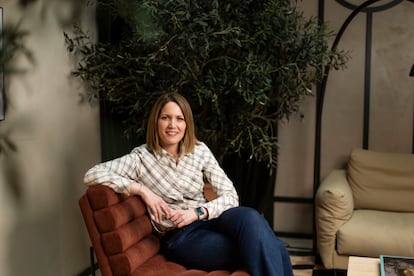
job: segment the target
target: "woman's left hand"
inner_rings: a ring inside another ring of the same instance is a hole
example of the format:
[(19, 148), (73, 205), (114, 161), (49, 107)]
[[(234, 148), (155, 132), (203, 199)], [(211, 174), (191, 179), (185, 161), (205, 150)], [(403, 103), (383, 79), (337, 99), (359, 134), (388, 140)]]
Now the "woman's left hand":
[(171, 210), (170, 215), (168, 218), (170, 220), (179, 228), (183, 227), (199, 219), (198, 218), (198, 217), (194, 210), (195, 209), (191, 209), (183, 210), (180, 209), (176, 210)]

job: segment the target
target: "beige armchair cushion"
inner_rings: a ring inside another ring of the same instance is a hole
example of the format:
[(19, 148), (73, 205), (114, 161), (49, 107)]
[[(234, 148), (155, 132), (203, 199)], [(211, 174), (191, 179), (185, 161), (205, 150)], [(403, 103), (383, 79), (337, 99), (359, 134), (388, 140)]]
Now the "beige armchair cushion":
[(371, 210), (355, 210), (351, 219), (340, 228), (337, 234), (337, 252), (342, 255), (372, 256), (373, 257), (383, 254), (388, 255), (414, 256), (414, 245), (413, 241), (414, 225), (414, 213), (404, 212), (395, 212)]
[(414, 154), (387, 153), (370, 151), (361, 149), (354, 149), (348, 163), (348, 179), (353, 193), (355, 209), (369, 209), (393, 211), (401, 211), (410, 212), (414, 211), (414, 202), (413, 193), (408, 191), (414, 191)]

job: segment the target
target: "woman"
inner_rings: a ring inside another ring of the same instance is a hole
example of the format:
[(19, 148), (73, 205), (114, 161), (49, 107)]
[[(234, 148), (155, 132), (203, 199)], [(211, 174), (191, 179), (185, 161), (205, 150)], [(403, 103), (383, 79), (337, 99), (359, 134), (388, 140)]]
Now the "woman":
[[(226, 175), (207, 146), (196, 139), (192, 112), (189, 104), (184, 97), (176, 93), (169, 93), (161, 96), (152, 108), (148, 121), (146, 137), (146, 143), (132, 150), (130, 154), (95, 166), (86, 173), (84, 181), (88, 185), (102, 184), (110, 187), (116, 192), (140, 196), (147, 206), (154, 228), (160, 234), (162, 251), (168, 258), (189, 268), (200, 269), (209, 271), (223, 269), (232, 270), (242, 267), (246, 267), (252, 276), (293, 276), (289, 255), (282, 242), (275, 235), (268, 223), (256, 210), (246, 207), (239, 207), (238, 195), (232, 183)], [(203, 189), (205, 181), (210, 183), (218, 197), (210, 202), (204, 197)]]

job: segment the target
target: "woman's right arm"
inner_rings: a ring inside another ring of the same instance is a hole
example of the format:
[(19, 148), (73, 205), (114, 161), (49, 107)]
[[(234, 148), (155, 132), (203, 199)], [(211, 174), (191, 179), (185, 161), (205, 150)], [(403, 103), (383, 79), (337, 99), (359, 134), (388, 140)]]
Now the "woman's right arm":
[(131, 194), (131, 186), (133, 190), (134, 188), (137, 180), (139, 176), (139, 172), (138, 165), (139, 160), (138, 155), (134, 153), (130, 153), (121, 157), (105, 162), (96, 165), (87, 171), (84, 177), (84, 183), (89, 186), (100, 184), (106, 185), (111, 188), (116, 192), (120, 193)]
[(157, 222), (161, 222), (163, 214), (169, 217), (171, 210), (162, 198), (154, 193), (147, 187), (138, 181), (139, 173), (139, 156), (135, 153), (131, 153), (116, 159), (102, 163), (96, 165), (87, 171), (84, 178), (85, 184), (89, 186), (100, 184), (107, 186), (113, 189), (115, 192), (122, 193), (129, 195), (139, 195), (143, 200), (154, 215)]

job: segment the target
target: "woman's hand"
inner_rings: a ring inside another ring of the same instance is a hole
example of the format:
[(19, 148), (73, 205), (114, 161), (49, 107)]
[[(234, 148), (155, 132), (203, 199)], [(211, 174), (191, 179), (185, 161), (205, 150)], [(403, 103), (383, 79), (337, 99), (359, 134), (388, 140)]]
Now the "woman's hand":
[(156, 222), (160, 223), (164, 219), (162, 218), (167, 218), (171, 216), (171, 212), (172, 210), (162, 198), (153, 192), (145, 186), (137, 183), (133, 183), (130, 189), (131, 193), (141, 196), (144, 202), (154, 216)]
[(167, 218), (170, 220), (179, 228), (183, 227), (199, 219), (194, 209), (190, 209), (184, 210), (178, 209), (180, 210), (171, 210), (170, 214), (172, 214)]

